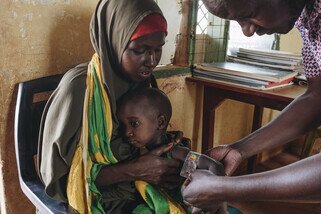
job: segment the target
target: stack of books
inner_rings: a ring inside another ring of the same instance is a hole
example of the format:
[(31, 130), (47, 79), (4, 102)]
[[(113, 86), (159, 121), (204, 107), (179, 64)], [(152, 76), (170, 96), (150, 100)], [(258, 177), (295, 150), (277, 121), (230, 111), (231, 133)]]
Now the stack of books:
[(196, 65), (193, 71), (193, 76), (231, 84), (240, 86), (253, 88), (262, 90), (266, 90), (284, 86), (291, 85), (294, 79), (302, 70), (302, 56), (299, 54), (288, 52), (272, 50), (256, 50), (240, 48), (235, 56), (228, 56), (227, 62), (219, 63), (205, 63)]
[(194, 77), (201, 78), (214, 81), (226, 83), (239, 86), (252, 88), (262, 90), (266, 90), (284, 86), (291, 85), (293, 82), (294, 77), (299, 73), (294, 70), (288, 71), (280, 69), (274, 69), (232, 62), (224, 62), (222, 63), (207, 63), (199, 64), (195, 66), (192, 73)]
[(303, 55), (294, 53), (282, 51), (272, 50), (255, 50), (242, 48), (238, 48), (240, 49), (236, 52), (236, 55), (231, 55), (227, 56), (227, 61), (235, 62), (253, 65), (257, 66), (287, 70), (301, 70), (303, 66), (302, 65), (302, 56)]

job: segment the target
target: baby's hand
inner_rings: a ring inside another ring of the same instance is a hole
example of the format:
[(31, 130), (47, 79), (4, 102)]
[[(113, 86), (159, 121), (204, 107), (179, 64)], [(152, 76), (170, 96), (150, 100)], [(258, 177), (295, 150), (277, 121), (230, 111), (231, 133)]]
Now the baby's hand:
[(176, 144), (180, 144), (187, 147), (187, 148), (191, 148), (191, 140), (188, 138), (184, 137), (184, 135), (182, 131), (169, 131), (166, 133), (168, 138), (170, 142), (174, 143), (174, 145)]

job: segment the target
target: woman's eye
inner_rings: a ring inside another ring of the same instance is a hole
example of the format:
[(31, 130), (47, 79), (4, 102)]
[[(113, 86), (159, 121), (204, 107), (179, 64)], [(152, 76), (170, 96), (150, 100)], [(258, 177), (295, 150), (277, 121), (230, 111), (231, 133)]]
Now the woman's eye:
[(146, 53), (145, 52), (145, 50), (133, 50), (134, 54), (139, 55)]
[(131, 126), (135, 128), (135, 127), (139, 126), (139, 121), (131, 121), (130, 124)]

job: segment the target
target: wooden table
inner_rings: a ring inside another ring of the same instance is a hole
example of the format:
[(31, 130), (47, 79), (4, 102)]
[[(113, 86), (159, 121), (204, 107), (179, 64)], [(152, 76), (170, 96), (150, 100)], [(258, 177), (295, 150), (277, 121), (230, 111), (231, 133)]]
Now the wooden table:
[[(214, 132), (215, 110), (225, 99), (234, 100), (255, 105), (252, 125), (252, 132), (261, 127), (263, 107), (281, 111), (284, 108), (297, 97), (305, 92), (306, 88), (298, 85), (293, 85), (271, 90), (258, 90), (240, 87), (228, 84), (192, 77), (187, 77), (185, 81), (196, 83), (204, 86), (203, 105), (203, 112), (202, 119), (203, 117), (202, 132), (202, 154), (213, 146)], [(248, 171), (252, 173), (255, 164), (256, 156), (249, 158)]]

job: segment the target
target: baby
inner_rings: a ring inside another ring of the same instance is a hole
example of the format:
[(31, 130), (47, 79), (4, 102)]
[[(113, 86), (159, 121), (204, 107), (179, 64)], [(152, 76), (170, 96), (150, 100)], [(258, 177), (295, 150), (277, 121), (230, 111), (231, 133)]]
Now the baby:
[[(143, 151), (144, 149), (151, 150), (163, 145), (170, 143), (167, 137), (166, 130), (172, 114), (172, 109), (171, 104), (168, 98), (161, 90), (153, 88), (146, 88), (130, 92), (123, 97), (119, 104), (117, 115), (120, 122), (121, 122), (126, 140), (135, 147)], [(177, 159), (183, 163), (185, 161), (181, 175), (187, 175), (189, 171), (196, 169), (194, 168), (207, 169), (217, 175), (224, 175), (224, 169), (221, 164), (205, 155), (201, 155), (197, 153), (190, 151), (190, 149), (182, 145), (178, 144), (171, 149), (171, 151), (166, 153), (166, 157)], [(227, 207), (226, 202), (218, 205), (214, 205), (211, 211), (206, 211), (206, 213), (227, 213)], [(192, 208), (191, 213), (198, 213), (203, 212), (196, 208)]]

